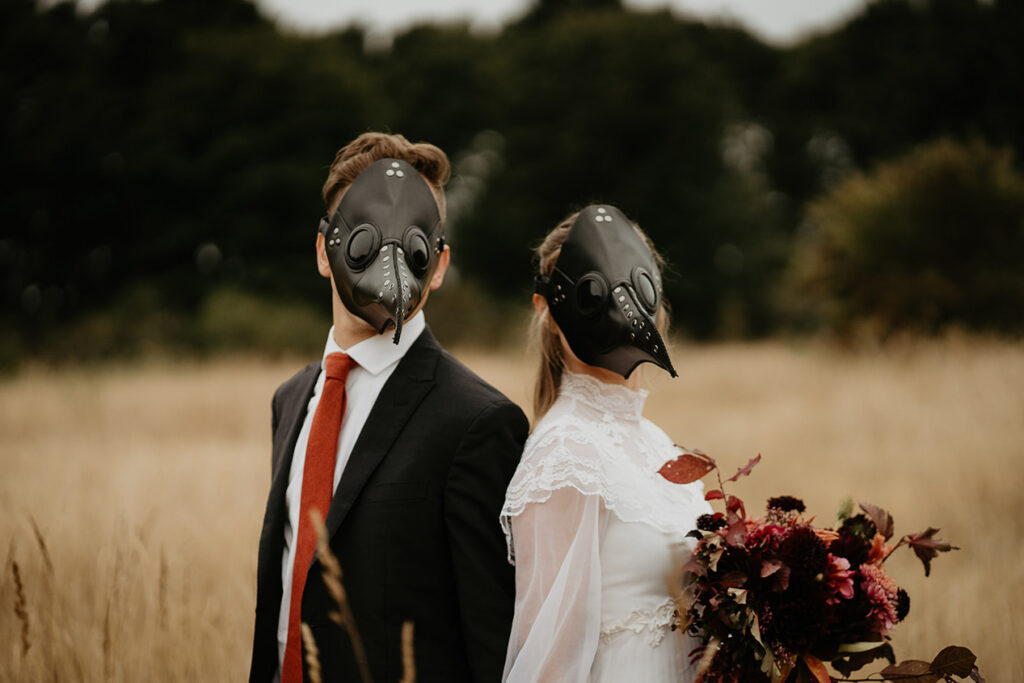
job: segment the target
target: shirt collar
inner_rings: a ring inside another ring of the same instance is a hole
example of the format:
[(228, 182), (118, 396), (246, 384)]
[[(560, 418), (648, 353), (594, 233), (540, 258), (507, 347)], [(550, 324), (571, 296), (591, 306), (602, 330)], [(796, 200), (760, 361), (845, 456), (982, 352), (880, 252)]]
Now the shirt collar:
[(334, 336), (334, 326), (330, 328), (321, 365), (321, 371), (324, 367), (326, 358), (329, 354), (339, 352), (348, 354), (360, 367), (375, 376), (401, 359), (423, 331), (425, 327), (425, 317), (422, 309), (404, 324), (400, 340), (397, 345), (393, 343), (393, 329), (361, 341), (346, 350), (341, 348), (336, 342)]

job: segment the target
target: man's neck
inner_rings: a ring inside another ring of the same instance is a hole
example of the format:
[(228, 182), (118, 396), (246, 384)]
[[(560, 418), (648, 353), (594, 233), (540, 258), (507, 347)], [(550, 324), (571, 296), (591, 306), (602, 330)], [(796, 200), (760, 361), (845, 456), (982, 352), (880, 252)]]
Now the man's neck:
[(333, 335), (335, 343), (342, 349), (349, 349), (360, 342), (377, 335), (377, 331), (365, 321), (349, 312), (336, 296), (332, 306), (334, 330)]

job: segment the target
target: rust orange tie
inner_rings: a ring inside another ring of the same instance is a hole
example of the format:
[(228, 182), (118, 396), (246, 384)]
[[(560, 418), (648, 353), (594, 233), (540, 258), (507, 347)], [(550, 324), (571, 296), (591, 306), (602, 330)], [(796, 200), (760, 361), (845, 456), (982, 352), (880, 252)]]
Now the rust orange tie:
[(309, 510), (316, 508), (325, 519), (333, 494), (333, 484), (339, 434), (346, 404), (345, 387), (348, 373), (355, 364), (345, 353), (331, 353), (325, 360), (325, 382), (313, 420), (305, 456), (298, 528), (295, 538), (296, 550), (293, 568), (287, 642), (282, 667), (281, 683), (301, 683), (303, 679), (301, 623), (301, 606), (304, 587), (317, 542), (316, 534), (309, 517)]

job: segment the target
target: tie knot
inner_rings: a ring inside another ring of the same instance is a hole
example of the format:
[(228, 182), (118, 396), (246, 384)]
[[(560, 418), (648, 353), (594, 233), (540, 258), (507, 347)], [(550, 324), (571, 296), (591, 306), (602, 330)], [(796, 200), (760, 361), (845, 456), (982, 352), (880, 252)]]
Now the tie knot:
[(345, 382), (350, 371), (355, 364), (351, 357), (344, 353), (336, 352), (328, 355), (325, 360), (325, 374), (328, 379), (336, 379)]

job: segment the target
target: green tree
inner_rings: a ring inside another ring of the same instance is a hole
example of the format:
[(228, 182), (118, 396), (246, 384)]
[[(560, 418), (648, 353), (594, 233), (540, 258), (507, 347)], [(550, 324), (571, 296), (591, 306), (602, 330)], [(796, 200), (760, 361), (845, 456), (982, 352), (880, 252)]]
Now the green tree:
[(1014, 169), (1012, 154), (977, 141), (966, 145), (941, 139), (866, 174), (855, 174), (813, 204), (808, 212), (814, 224), (793, 254), (789, 295), (793, 308), (810, 320), (844, 334), (863, 329), (883, 336), (902, 329), (931, 333), (953, 326), (1008, 332), (1024, 331), (1024, 176)]

